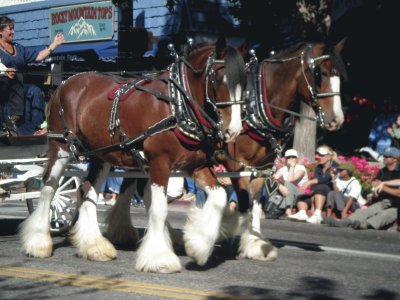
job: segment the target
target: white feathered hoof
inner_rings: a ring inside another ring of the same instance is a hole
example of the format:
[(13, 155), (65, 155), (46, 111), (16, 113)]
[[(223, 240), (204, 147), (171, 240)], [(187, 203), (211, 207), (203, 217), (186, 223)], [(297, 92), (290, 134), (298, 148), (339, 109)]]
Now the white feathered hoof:
[(123, 247), (129, 247), (136, 246), (137, 243), (139, 239), (139, 235), (137, 230), (136, 228), (129, 225), (121, 227), (117, 230), (112, 229), (114, 228), (108, 227), (107, 232), (106, 231), (105, 236), (113, 245), (117, 245)]
[(46, 234), (40, 233), (42, 234), (34, 234), (30, 236), (26, 236), (22, 237), (22, 251), (27, 255), (30, 257), (41, 258), (46, 258), (51, 256), (52, 254), (52, 242), (50, 234)]
[[(135, 269), (140, 272), (161, 273), (176, 273), (180, 272), (182, 268), (179, 258), (169, 249), (163, 247), (160, 248), (156, 249), (152, 249), (148, 251), (144, 247), (140, 247), (137, 254)], [(161, 252), (161, 248), (165, 249)]]
[(78, 250), (78, 256), (79, 256), (87, 260), (96, 261), (107, 261), (115, 259), (117, 256), (117, 252), (113, 245), (105, 238), (103, 236), (99, 236), (85, 241), (76, 239), (72, 234), (71, 240), (74, 246), (76, 246)]
[(244, 258), (256, 260), (269, 261), (273, 261), (277, 259), (277, 248), (272, 245), (269, 241), (265, 241), (259, 234), (246, 231), (242, 236), (240, 241), (239, 254), (239, 258)]
[(202, 235), (191, 235), (190, 237), (185, 233), (184, 235), (185, 247), (186, 254), (194, 260), (197, 264), (201, 266), (205, 265), (211, 255), (213, 250), (213, 246), (210, 247), (210, 243), (206, 241)]
[(40, 258), (46, 258), (52, 256), (52, 241), (50, 233), (49, 223), (41, 224), (40, 219), (39, 213), (33, 214), (20, 225), (19, 232), (19, 237), (21, 241), (22, 245), (22, 252), (31, 257)]

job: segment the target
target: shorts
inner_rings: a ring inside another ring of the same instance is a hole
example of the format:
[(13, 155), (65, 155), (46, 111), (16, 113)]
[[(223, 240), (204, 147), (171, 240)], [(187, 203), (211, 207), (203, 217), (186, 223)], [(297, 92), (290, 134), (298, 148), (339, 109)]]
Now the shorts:
[(328, 194), (332, 189), (329, 185), (325, 184), (316, 184), (312, 186), (311, 189), (312, 190), (314, 195), (322, 195), (326, 197), (327, 197)]

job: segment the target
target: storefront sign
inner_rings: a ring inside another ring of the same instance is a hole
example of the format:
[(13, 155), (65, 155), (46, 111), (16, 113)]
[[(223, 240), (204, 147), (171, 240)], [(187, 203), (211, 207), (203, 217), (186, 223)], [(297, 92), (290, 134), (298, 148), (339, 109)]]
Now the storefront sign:
[(86, 3), (82, 4), (52, 8), (49, 11), (49, 19), (50, 39), (52, 40), (57, 33), (63, 33), (65, 38), (66, 43), (112, 39), (114, 32), (114, 7), (111, 1), (103, 1), (105, 2)]

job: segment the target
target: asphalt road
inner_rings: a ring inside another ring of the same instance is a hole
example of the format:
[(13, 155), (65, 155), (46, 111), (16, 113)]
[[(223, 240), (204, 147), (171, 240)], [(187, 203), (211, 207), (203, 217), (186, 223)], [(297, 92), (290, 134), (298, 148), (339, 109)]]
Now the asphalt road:
[[(238, 238), (223, 242), (217, 245), (213, 254), (206, 266), (200, 267), (193, 263), (185, 254), (183, 249), (177, 250), (183, 266), (182, 273), (165, 274), (140, 273), (134, 270), (135, 249), (118, 249), (118, 259), (108, 262), (89, 262), (77, 257), (75, 249), (70, 244), (67, 236), (54, 237), (54, 255), (47, 259), (37, 259), (26, 257), (19, 252), (20, 246), (16, 233), (18, 224), (27, 216), (26, 205), (22, 202), (0, 204), (0, 299), (178, 299), (390, 299), (400, 299), (400, 286), (398, 280), (400, 273), (400, 234), (395, 232), (377, 231), (372, 230), (360, 231), (279, 220), (262, 220), (262, 230), (266, 237), (279, 248), (279, 255), (277, 260), (273, 262), (242, 260), (236, 259)], [(186, 217), (187, 207), (179, 203), (170, 206), (168, 219), (175, 228), (182, 228)], [(147, 219), (144, 209), (131, 208), (132, 223), (143, 233), (147, 223)], [(98, 213), (101, 229), (105, 230), (104, 218), (107, 207), (99, 206)]]

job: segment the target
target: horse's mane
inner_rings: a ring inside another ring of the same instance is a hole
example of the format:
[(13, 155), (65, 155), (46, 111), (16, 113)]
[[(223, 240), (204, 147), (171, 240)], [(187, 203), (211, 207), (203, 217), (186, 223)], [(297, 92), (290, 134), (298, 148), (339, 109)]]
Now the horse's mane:
[(228, 82), (229, 90), (233, 91), (238, 83), (244, 88), (246, 81), (246, 69), (243, 57), (239, 51), (235, 48), (231, 46), (227, 46), (227, 52), (225, 58), (225, 73), (228, 79), (229, 78)]
[[(244, 88), (246, 81), (246, 72), (244, 60), (242, 55), (238, 49), (232, 46), (227, 45), (224, 59), (225, 63), (225, 74), (228, 79), (228, 87), (231, 91), (235, 90), (236, 85), (239, 84)], [(205, 43), (200, 43), (193, 47), (192, 47), (186, 55), (187, 59), (195, 55), (200, 51), (204, 50), (204, 51), (212, 49), (212, 50), (216, 50), (217, 46), (215, 44)]]
[(348, 79), (348, 75), (346, 69), (345, 64), (339, 52), (335, 50), (334, 50), (330, 52), (331, 56), (331, 60), (334, 67), (338, 72), (340, 76), (342, 76), (345, 81), (349, 80)]

